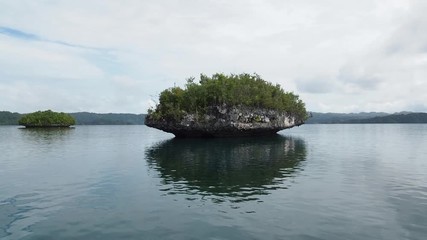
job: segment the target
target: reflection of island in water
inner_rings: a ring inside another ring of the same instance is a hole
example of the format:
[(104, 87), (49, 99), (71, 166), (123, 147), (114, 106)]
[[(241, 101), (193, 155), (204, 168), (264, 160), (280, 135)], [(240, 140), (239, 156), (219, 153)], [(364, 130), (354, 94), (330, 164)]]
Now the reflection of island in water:
[(286, 178), (293, 177), (301, 170), (301, 161), (305, 160), (306, 154), (306, 148), (303, 140), (280, 136), (264, 138), (196, 139), (174, 139), (159, 143), (146, 150), (147, 160), (151, 168), (156, 169), (163, 180), (168, 194), (175, 194), (200, 195), (204, 197), (210, 196), (219, 201), (229, 200), (233, 202), (241, 201), (256, 200), (258, 195), (267, 195), (271, 190), (289, 187), (285, 182)]
[(61, 139), (66, 136), (73, 132), (74, 128), (72, 127), (63, 128), (59, 127), (52, 127), (50, 128), (19, 128), (22, 132), (21, 131), (22, 135), (28, 137), (33, 138), (33, 140), (50, 141)]

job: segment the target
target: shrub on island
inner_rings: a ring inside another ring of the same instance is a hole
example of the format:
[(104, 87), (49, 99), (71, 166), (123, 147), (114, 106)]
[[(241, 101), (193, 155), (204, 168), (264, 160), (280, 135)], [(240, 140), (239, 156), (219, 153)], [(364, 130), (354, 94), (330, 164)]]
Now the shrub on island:
[(205, 113), (209, 107), (222, 105), (233, 106), (243, 106), (275, 110), (291, 114), (299, 119), (307, 120), (308, 116), (304, 103), (299, 98), (299, 96), (291, 92), (285, 92), (279, 84), (274, 85), (264, 80), (257, 74), (238, 74), (225, 75), (221, 73), (216, 73), (211, 78), (201, 73), (199, 83), (195, 83), (193, 78), (188, 79), (184, 89), (177, 87), (167, 89), (160, 93), (159, 102), (155, 109), (149, 109), (148, 114), (152, 119), (179, 120), (186, 114), (190, 113)]
[(26, 127), (68, 127), (72, 125), (75, 125), (75, 120), (71, 115), (61, 112), (54, 112), (50, 110), (45, 110), (47, 111), (38, 111), (33, 113), (27, 114), (24, 115), (19, 121), (19, 125), (22, 125)]

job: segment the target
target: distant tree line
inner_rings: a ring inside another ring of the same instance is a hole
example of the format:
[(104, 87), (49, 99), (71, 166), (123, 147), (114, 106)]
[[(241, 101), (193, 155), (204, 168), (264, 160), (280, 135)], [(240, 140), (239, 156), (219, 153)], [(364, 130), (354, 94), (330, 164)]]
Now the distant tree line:
[(373, 124), (378, 123), (427, 123), (427, 113), (411, 113), (407, 114), (393, 114), (386, 116), (380, 116), (372, 118), (364, 119), (359, 119), (349, 120), (348, 123), (369, 123)]
[(385, 116), (390, 115), (389, 113), (379, 112), (371, 112), (349, 113), (327, 113), (311, 112), (311, 117), (304, 123), (309, 124), (328, 124), (347, 123), (350, 121), (362, 119), (367, 119), (375, 117)]
[(305, 124), (350, 124), (354, 123), (363, 124), (388, 123), (427, 123), (427, 113), (416, 113), (412, 112), (396, 113), (392, 114), (381, 112), (372, 112), (350, 113), (321, 113), (313, 112), (312, 117), (307, 120)]
[(119, 113), (110, 113), (104, 114), (84, 112), (80, 112), (76, 113), (70, 113), (76, 120), (78, 125), (143, 125), (145, 118), (145, 114), (141, 114)]
[[(104, 114), (84, 112), (80, 112), (76, 113), (69, 113), (76, 121), (76, 125), (143, 125), (145, 118), (145, 114), (127, 114), (129, 113), (124, 114), (110, 113)], [(24, 114), (14, 112), (4, 111), (0, 111), (0, 125), (19, 125), (19, 121)]]
[(201, 74), (198, 84), (195, 82), (195, 78), (189, 78), (184, 89), (177, 87), (167, 89), (160, 93), (159, 102), (155, 109), (150, 109), (148, 113), (151, 117), (158, 119), (162, 118), (167, 119), (180, 119), (185, 113), (205, 113), (209, 107), (218, 105), (239, 106), (239, 105), (260, 108), (272, 109), (287, 112), (299, 118), (304, 119), (308, 117), (304, 103), (300, 100), (298, 96), (291, 92), (285, 92), (278, 84), (274, 85), (264, 80), (257, 74), (237, 74), (225, 75), (218, 72), (211, 77)]
[[(415, 113), (411, 112), (391, 114), (381, 112), (363, 113), (321, 113), (313, 112), (311, 117), (305, 122), (308, 124), (325, 124), (348, 123), (427, 123), (427, 113)], [(70, 115), (74, 117), (76, 121), (76, 125), (144, 125), (145, 114), (119, 114), (113, 113), (103, 114), (84, 112), (80, 112), (78, 113), (70, 113)], [(16, 112), (0, 111), (0, 125), (17, 125), (20, 118), (24, 115)]]
[(12, 113), (13, 112), (4, 111), (0, 111), (0, 125), (18, 125), (18, 122), (19, 120), (22, 116), (22, 114), (14, 112)]

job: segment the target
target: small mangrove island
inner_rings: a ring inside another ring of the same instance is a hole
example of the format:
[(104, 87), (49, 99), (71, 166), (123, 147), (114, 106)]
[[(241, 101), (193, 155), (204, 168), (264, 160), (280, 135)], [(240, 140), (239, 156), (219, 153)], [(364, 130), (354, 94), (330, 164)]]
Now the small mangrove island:
[(160, 93), (159, 102), (154, 109), (149, 109), (145, 122), (147, 126), (156, 128), (173, 134), (177, 137), (229, 137), (269, 135), (276, 134), (278, 131), (303, 124), (308, 117), (304, 102), (294, 93), (284, 91), (279, 84), (274, 85), (264, 80), (258, 74), (235, 74), (227, 75), (218, 72), (210, 77), (201, 74), (198, 84), (193, 77), (188, 79), (184, 89), (177, 87), (167, 89)]
[(71, 125), (75, 125), (75, 119), (71, 115), (61, 112), (54, 112), (50, 110), (40, 111), (24, 115), (19, 121), (19, 125), (23, 125), (27, 128), (41, 128), (62, 127), (70, 127)]

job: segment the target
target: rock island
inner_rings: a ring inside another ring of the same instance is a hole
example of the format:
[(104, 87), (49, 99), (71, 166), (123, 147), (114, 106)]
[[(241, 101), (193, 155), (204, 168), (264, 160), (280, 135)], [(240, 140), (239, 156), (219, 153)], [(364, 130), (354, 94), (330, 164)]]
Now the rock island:
[(159, 102), (154, 109), (149, 109), (145, 122), (147, 126), (156, 128), (173, 134), (177, 137), (225, 137), (258, 136), (276, 134), (278, 131), (303, 124), (308, 116), (304, 103), (293, 92), (286, 92), (278, 85), (274, 85), (264, 80), (257, 74), (237, 74), (226, 75), (217, 73), (210, 77), (202, 74), (197, 84), (194, 78), (188, 78), (184, 89), (177, 87), (167, 89), (160, 93)]

